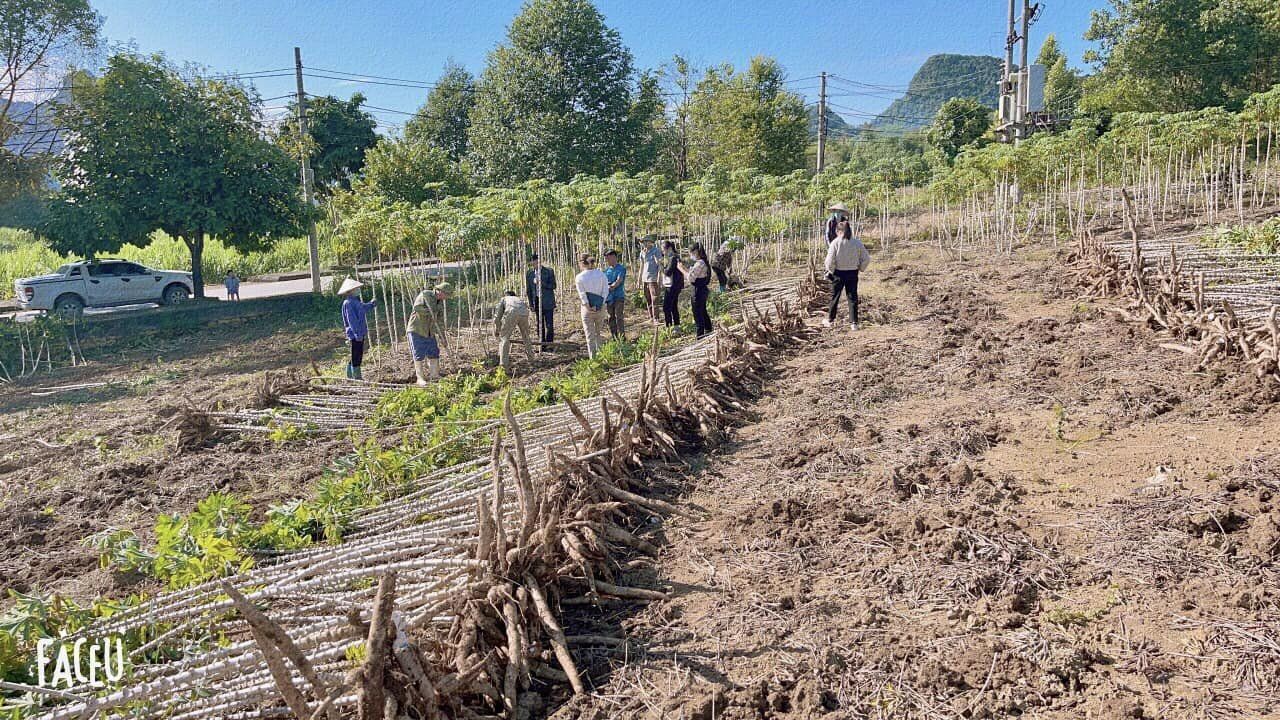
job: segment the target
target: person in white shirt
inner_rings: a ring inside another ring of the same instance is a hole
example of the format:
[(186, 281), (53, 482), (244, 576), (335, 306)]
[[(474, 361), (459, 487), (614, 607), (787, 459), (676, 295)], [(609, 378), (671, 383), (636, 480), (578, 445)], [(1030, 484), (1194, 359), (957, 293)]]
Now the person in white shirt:
[(694, 316), (697, 337), (701, 338), (711, 333), (713, 328), (707, 307), (711, 271), (706, 252), (701, 244), (694, 244), (690, 250), (690, 260), (694, 263), (690, 266), (679, 265), (685, 279), (693, 287), (693, 293), (691, 301), (691, 309)]
[(589, 357), (593, 357), (599, 352), (601, 345), (601, 332), (606, 319), (605, 302), (609, 292), (609, 282), (604, 273), (596, 267), (596, 260), (587, 252), (580, 256), (581, 272), (575, 277), (575, 285), (580, 299), (581, 313)]
[(829, 327), (834, 323), (837, 314), (841, 292), (847, 296), (850, 309), (851, 329), (856, 332), (858, 328), (858, 282), (859, 272), (866, 269), (870, 262), (870, 255), (861, 241), (853, 236), (851, 224), (848, 220), (840, 220), (835, 227), (836, 234), (828, 249), (825, 264), (828, 278), (832, 281), (832, 297), (827, 318), (824, 324)]

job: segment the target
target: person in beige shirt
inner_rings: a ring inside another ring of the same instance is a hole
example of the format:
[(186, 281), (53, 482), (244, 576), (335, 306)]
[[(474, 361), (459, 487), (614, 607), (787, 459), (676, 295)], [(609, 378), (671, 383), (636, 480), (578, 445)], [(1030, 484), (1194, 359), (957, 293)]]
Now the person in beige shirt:
[(452, 293), (452, 284), (443, 281), (430, 290), (424, 290), (416, 296), (406, 328), (413, 358), (417, 385), (424, 386), (431, 380), (439, 379), (439, 362), (441, 346), (448, 347), (443, 325), (444, 311), (444, 302)]
[(499, 339), (499, 364), (509, 375), (511, 371), (510, 356), (510, 346), (513, 333), (518, 329), (522, 338), (527, 359), (533, 363), (533, 357), (530, 340), (530, 330), (529, 326), (530, 310), (528, 302), (509, 289), (498, 302), (495, 315), (495, 334)]
[(858, 328), (858, 281), (859, 273), (867, 268), (870, 262), (870, 254), (859, 239), (853, 236), (851, 224), (848, 220), (841, 220), (835, 227), (836, 235), (829, 245), (825, 263), (825, 267), (828, 277), (832, 282), (832, 297), (825, 325), (830, 327), (835, 321), (842, 291), (848, 297), (851, 325), (851, 329), (856, 332)]

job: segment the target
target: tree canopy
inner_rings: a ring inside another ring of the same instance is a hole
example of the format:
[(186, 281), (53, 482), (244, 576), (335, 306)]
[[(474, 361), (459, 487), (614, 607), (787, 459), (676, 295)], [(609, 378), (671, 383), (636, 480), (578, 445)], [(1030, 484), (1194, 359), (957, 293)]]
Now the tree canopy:
[(632, 117), (632, 57), (616, 31), (606, 26), (602, 16), (589, 0), (529, 0), (511, 24), (505, 41), (490, 54), (487, 66), (477, 86), (469, 137), (472, 158), (481, 175), (494, 184), (510, 185), (532, 177), (567, 180), (578, 174), (606, 175), (623, 168), (631, 157), (635, 141)]
[(385, 139), (367, 153), (363, 178), (357, 182), (357, 189), (363, 193), (372, 194), (391, 202), (406, 202), (414, 205), (451, 196), (469, 194), (471, 190), (465, 170), (451, 159), (445, 150), (425, 140), (406, 137), (400, 140)]
[(462, 66), (450, 62), (446, 67), (444, 74), (437, 80), (425, 103), (406, 124), (404, 131), (405, 138), (417, 142), (426, 142), (445, 151), (454, 162), (462, 160), (468, 151), (468, 137), (470, 125), (470, 114), (475, 101), (475, 78)]
[(1048, 34), (1034, 63), (1046, 68), (1044, 95), (1046, 110), (1061, 118), (1069, 118), (1074, 115), (1075, 108), (1080, 99), (1082, 88), (1082, 81), (1078, 72), (1069, 67), (1066, 56), (1061, 50), (1055, 35)]
[(689, 101), (690, 145), (689, 173), (699, 174), (714, 163), (730, 169), (753, 168), (772, 174), (784, 174), (804, 166), (807, 141), (807, 115), (803, 98), (785, 88), (785, 72), (774, 58), (758, 56), (753, 58), (746, 72), (738, 72), (730, 65), (709, 69), (698, 83)]
[(310, 97), (306, 102), (307, 112), (308, 138), (304, 141), (298, 137), (297, 111), (296, 102), (289, 103), (290, 114), (278, 130), (277, 141), (294, 158), (305, 148), (308, 153), (317, 193), (324, 196), (335, 187), (349, 188), (352, 177), (360, 172), (364, 164), (365, 153), (377, 143), (376, 119), (362, 108), (365, 101), (364, 94), (356, 93), (345, 101), (332, 96)]
[(1238, 107), (1248, 95), (1265, 90), (1280, 80), (1280, 65), (1273, 61), (1280, 52), (1280, 11), (1273, 0), (1111, 0), (1111, 10), (1095, 10), (1085, 38), (1099, 44), (1098, 48), (1086, 54), (1085, 60), (1096, 65), (1099, 71), (1088, 80), (1085, 110), (1138, 111), (1157, 110), (1175, 112), (1214, 106)]
[(993, 111), (976, 100), (968, 98), (953, 98), (943, 104), (926, 133), (929, 143), (950, 159), (954, 158), (961, 149), (978, 141), (991, 127), (993, 116)]
[[(22, 91), (22, 86), (46, 86), (60, 84), (78, 54), (96, 49), (99, 45), (102, 20), (86, 0), (0, 0), (0, 202), (14, 198), (39, 186), (47, 171), (46, 159), (32, 156), (38, 146), (48, 146), (48, 131), (22, 125), (28, 118), (38, 118), (43, 106), (50, 101)], [(22, 108), (15, 118), (15, 109)]]
[(109, 60), (103, 77), (76, 90), (74, 101), (60, 109), (59, 122), (76, 129), (67, 139), (68, 149), (56, 172), (64, 190), (52, 203), (46, 230), (56, 250), (89, 256), (114, 250), (126, 243), (143, 244), (150, 233), (158, 229), (183, 240), (191, 253), (196, 295), (203, 296), (202, 253), (206, 237), (213, 235), (242, 251), (260, 250), (275, 238), (299, 233), (308, 209), (300, 201), (294, 158), (264, 137), (258, 102), (243, 88), (228, 81), (198, 78), (188, 83), (160, 58), (118, 53)]

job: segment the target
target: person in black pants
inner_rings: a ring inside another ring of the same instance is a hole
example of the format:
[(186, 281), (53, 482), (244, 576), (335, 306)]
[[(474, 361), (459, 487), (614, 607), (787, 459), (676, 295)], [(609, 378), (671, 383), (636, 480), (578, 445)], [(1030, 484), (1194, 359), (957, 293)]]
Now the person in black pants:
[(526, 294), (531, 308), (538, 319), (540, 343), (552, 343), (554, 339), (554, 325), (556, 280), (554, 272), (551, 268), (542, 266), (538, 255), (534, 254), (530, 259), (531, 267), (526, 273)]
[(667, 327), (678, 327), (680, 323), (678, 303), (680, 294), (684, 287), (685, 280), (673, 242), (669, 240), (663, 243), (664, 258), (662, 274), (662, 283), (664, 287), (663, 304), (664, 321)]
[(832, 283), (832, 297), (825, 325), (830, 326), (835, 322), (842, 291), (849, 301), (850, 326), (853, 331), (858, 331), (858, 279), (860, 270), (865, 270), (870, 261), (869, 253), (859, 239), (853, 236), (851, 224), (845, 219), (837, 224), (835, 239), (829, 244), (825, 267), (828, 277)]
[(696, 244), (691, 248), (690, 255), (694, 262), (692, 267), (687, 268), (681, 267), (687, 280), (692, 284), (693, 292), (691, 306), (695, 321), (697, 337), (701, 338), (713, 331), (712, 324), (707, 308), (709, 294), (710, 274), (710, 265), (706, 251), (700, 244)]

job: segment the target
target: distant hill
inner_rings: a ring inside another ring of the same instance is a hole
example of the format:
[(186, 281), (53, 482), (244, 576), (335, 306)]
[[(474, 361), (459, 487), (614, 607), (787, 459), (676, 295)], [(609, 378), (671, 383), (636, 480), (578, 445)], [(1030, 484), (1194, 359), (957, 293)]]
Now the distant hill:
[(911, 80), (907, 91), (867, 126), (879, 129), (919, 129), (929, 124), (943, 103), (952, 98), (961, 97), (973, 98), (992, 108), (996, 107), (999, 95), (997, 83), (1001, 75), (1003, 61), (998, 57), (948, 54), (938, 54), (927, 59)]
[[(843, 134), (853, 128), (847, 121), (833, 110), (827, 107), (827, 120), (828, 132), (831, 134)], [(808, 110), (808, 120), (809, 136), (811, 140), (816, 139), (818, 131), (818, 113), (817, 106), (813, 105)]]

